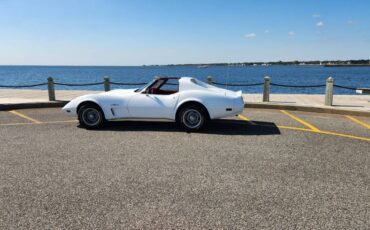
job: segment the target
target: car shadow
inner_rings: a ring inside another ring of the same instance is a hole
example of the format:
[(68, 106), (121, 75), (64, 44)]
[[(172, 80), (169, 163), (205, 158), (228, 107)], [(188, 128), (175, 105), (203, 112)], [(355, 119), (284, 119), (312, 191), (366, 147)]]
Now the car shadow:
[[(210, 122), (201, 130), (197, 133), (209, 134), (226, 135), (279, 135), (280, 131), (278, 127), (273, 123), (269, 122), (254, 121), (253, 123), (240, 120), (228, 119), (218, 119)], [(113, 121), (106, 123), (102, 128), (92, 131), (137, 131), (150, 131), (157, 132), (155, 131), (164, 132), (184, 132), (184, 130), (175, 123), (167, 121)]]

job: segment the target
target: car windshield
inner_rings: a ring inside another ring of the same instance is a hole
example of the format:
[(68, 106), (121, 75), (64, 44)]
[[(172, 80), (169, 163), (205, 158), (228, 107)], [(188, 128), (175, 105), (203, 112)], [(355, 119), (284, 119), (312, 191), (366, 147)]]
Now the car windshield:
[(145, 85), (141, 87), (134, 91), (136, 92), (140, 92), (144, 90), (146, 88), (153, 84), (156, 80), (157, 79), (155, 79), (151, 81)]

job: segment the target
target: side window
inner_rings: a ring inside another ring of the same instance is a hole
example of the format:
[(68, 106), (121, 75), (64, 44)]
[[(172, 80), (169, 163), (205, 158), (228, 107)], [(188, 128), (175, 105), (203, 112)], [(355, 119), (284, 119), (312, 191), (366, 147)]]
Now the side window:
[(165, 84), (162, 85), (160, 89), (162, 90), (171, 91), (178, 91), (179, 87), (179, 84), (178, 79), (168, 79)]

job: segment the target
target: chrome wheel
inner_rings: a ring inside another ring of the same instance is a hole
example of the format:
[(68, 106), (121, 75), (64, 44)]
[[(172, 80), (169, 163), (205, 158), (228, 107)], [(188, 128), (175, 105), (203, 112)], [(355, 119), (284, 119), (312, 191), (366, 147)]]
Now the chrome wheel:
[(84, 123), (88, 126), (94, 126), (98, 125), (101, 121), (102, 120), (101, 113), (95, 108), (87, 108), (83, 110), (82, 115), (82, 119)]
[(198, 110), (192, 109), (187, 109), (183, 114), (182, 118), (182, 122), (187, 128), (191, 129), (195, 129), (199, 127), (202, 123), (203, 116), (202, 115)]

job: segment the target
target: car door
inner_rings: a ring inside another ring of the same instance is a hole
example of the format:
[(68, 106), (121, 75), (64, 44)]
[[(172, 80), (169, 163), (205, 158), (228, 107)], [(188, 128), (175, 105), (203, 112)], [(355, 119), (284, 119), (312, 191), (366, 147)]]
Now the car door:
[(161, 95), (141, 93), (133, 96), (130, 100), (128, 104), (128, 109), (129, 113), (132, 118), (157, 118), (172, 119), (173, 113), (178, 101), (179, 93), (176, 93), (168, 95)]
[(172, 78), (159, 78), (155, 81), (142, 92), (132, 97), (129, 101), (128, 106), (128, 110), (131, 117), (136, 118), (161, 118), (172, 119), (173, 113), (178, 101), (179, 96), (178, 89), (178, 79)]

